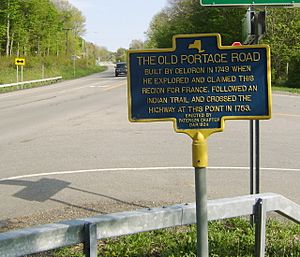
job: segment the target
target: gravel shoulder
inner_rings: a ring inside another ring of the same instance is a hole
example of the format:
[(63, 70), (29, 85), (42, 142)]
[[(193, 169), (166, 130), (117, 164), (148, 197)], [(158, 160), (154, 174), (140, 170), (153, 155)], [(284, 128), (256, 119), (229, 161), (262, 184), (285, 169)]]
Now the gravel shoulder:
[(83, 218), (93, 217), (93, 216), (119, 212), (135, 210), (146, 208), (158, 207), (176, 204), (176, 202), (122, 202), (111, 201), (109, 202), (101, 202), (89, 203), (85, 204), (79, 208), (78, 206), (69, 206), (64, 208), (54, 209), (48, 210), (44, 212), (40, 212), (30, 216), (24, 216), (0, 221), (0, 233), (12, 230), (14, 230), (45, 224), (53, 223), (65, 220), (69, 220)]

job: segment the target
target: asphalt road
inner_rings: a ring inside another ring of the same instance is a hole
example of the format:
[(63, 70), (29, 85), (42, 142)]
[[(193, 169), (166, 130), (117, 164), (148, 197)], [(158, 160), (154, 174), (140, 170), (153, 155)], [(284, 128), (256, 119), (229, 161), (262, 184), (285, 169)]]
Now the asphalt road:
[[(108, 71), (83, 78), (62, 82), (49, 86), (4, 94), (0, 95), (0, 220), (34, 214), (39, 212), (96, 202), (104, 204), (108, 202), (150, 202), (154, 204), (171, 203), (194, 202), (194, 172), (191, 166), (191, 140), (187, 135), (174, 133), (171, 122), (139, 123), (128, 123), (127, 114), (126, 77), (114, 78), (112, 68)], [(260, 122), (261, 132), (261, 192), (274, 192), (279, 193), (300, 204), (300, 141), (300, 96), (275, 93), (273, 97), (273, 116), (271, 120)], [(211, 136), (208, 141), (209, 149), (209, 167), (207, 171), (208, 199), (245, 195), (249, 193), (249, 121), (226, 121), (225, 131)]]

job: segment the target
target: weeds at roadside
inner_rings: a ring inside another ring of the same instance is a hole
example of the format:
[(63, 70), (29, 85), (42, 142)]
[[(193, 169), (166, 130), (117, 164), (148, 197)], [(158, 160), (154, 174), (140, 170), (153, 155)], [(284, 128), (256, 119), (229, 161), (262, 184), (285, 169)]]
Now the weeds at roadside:
[[(101, 257), (165, 257), (196, 257), (196, 228), (194, 224), (189, 226), (179, 227), (142, 233), (103, 240), (98, 241), (98, 256)], [(250, 224), (249, 220), (242, 218), (237, 218), (218, 221), (209, 222), (209, 243), (210, 257), (254, 257), (254, 229)], [(266, 257), (300, 257), (300, 225), (290, 222), (273, 219), (269, 219), (267, 223), (266, 240)], [(40, 256), (63, 257), (84, 257), (82, 245), (77, 246), (62, 248), (55, 251), (50, 255), (38, 255)]]

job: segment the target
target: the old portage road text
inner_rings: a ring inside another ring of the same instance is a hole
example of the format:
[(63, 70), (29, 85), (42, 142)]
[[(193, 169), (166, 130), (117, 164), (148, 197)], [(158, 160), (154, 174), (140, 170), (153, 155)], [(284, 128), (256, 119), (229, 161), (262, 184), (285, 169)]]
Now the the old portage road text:
[[(266, 117), (270, 115), (268, 93), (268, 78), (267, 52), (266, 48), (230, 48), (219, 49), (216, 36), (200, 38), (176, 38), (176, 50), (172, 52), (160, 52), (150, 51), (142, 53), (130, 53), (130, 75), (129, 82), (130, 86), (131, 116), (132, 121), (164, 119), (176, 119), (176, 129), (182, 130), (189, 129), (203, 129), (220, 128), (222, 118), (241, 118)], [(185, 48), (184, 52), (181, 48)]]

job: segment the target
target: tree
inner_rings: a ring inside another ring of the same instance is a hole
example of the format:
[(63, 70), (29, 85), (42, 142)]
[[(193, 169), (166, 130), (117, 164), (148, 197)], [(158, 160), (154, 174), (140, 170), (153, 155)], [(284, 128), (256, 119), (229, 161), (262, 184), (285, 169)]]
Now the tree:
[(114, 52), (107, 51), (109, 50), (105, 47), (97, 47), (96, 50), (96, 56), (102, 61), (112, 61), (113, 53)]
[(126, 61), (126, 49), (124, 48), (121, 48), (117, 49), (117, 51), (115, 55), (115, 58), (117, 62), (122, 62)]
[[(172, 36), (176, 34), (209, 33), (220, 33), (222, 37), (222, 45), (230, 45), (235, 41), (241, 41), (241, 20), (245, 13), (245, 9), (241, 8), (210, 8), (200, 6), (199, 0), (169, 0), (169, 5), (152, 18), (147, 34), (146, 47), (151, 48), (168, 48), (172, 46)], [(295, 78), (287, 71), (300, 73), (298, 62), (300, 51), (300, 8), (294, 8), (290, 9), (284, 8), (269, 8), (267, 14), (267, 34), (265, 39), (260, 43), (266, 43), (271, 46), (272, 64), (273, 71), (272, 74), (274, 82), (286, 82), (287, 76)]]
[(64, 34), (63, 38), (65, 43), (64, 46), (66, 55), (74, 55), (78, 51), (80, 51), (80, 40), (77, 40), (85, 33), (85, 18), (79, 10), (75, 7), (71, 5), (68, 1), (56, 0), (52, 0), (59, 12), (60, 20), (60, 33), (61, 37)]
[(144, 42), (141, 40), (134, 39), (136, 40), (132, 40), (129, 46), (129, 49), (143, 49), (144, 47)]
[(147, 34), (146, 47), (149, 48), (166, 48), (171, 46), (171, 39), (174, 33), (171, 29), (171, 26), (169, 22), (168, 22), (170, 19), (166, 9), (165, 9), (156, 15), (155, 15), (150, 24), (150, 26), (146, 34)]
[[(267, 15), (267, 31), (266, 38), (262, 42), (269, 44), (271, 48), (273, 73), (273, 79), (275, 82), (279, 81), (286, 81), (288, 74), (288, 70), (287, 68), (292, 58), (295, 60), (299, 58), (300, 52), (300, 9), (298, 8), (289, 9), (283, 8), (269, 8)], [(300, 70), (295, 69), (291, 67), (293, 71), (300, 73)], [(295, 61), (291, 63), (293, 67)]]
[(85, 20), (80, 11), (66, 1), (62, 0), (2, 0), (0, 3), (0, 54), (4, 54), (8, 56), (13, 55), (23, 55), (32, 54), (40, 56), (45, 56), (54, 54), (58, 55), (64, 53), (71, 55), (75, 54), (81, 50), (81, 37), (84, 32)]
[(288, 75), (287, 86), (290, 87), (300, 88), (300, 52), (298, 52), (298, 53), (291, 57), (289, 64), (289, 70)]
[(229, 8), (209, 8), (201, 6), (198, 0), (170, 0), (169, 5), (154, 17), (147, 32), (147, 47), (158, 47), (160, 48), (171, 47), (171, 40), (173, 35), (178, 34), (209, 33), (221, 33), (224, 45), (233, 43), (232, 42), (241, 40), (241, 29), (236, 29), (241, 27), (241, 20), (245, 11), (243, 9)]
[(0, 8), (1, 12), (0, 13), (0, 20), (1, 24), (0, 28), (0, 32), (5, 39), (5, 55), (7, 56), (11, 55), (11, 48), (12, 50), (14, 32), (12, 29), (13, 26), (15, 21), (18, 20), (20, 7), (20, 1), (18, 0), (4, 0), (0, 2)]
[(24, 52), (28, 51), (37, 55), (43, 56), (48, 55), (55, 51), (55, 39), (53, 36), (57, 30), (59, 21), (58, 18), (58, 12), (54, 5), (48, 0), (31, 0), (29, 1), (23, 1), (22, 4), (22, 11), (21, 9), (23, 19), (22, 24), (17, 23), (19, 41), (21, 45), (25, 48)]

